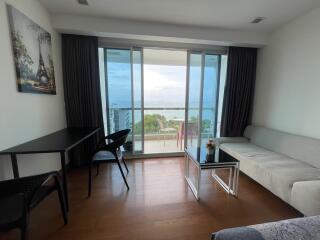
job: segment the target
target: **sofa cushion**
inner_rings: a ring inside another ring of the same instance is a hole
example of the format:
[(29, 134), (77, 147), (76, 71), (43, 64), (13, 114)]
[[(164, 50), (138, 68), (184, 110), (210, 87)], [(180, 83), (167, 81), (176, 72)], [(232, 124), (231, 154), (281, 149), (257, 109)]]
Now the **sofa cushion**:
[(304, 181), (320, 179), (320, 170), (304, 162), (273, 152), (267, 150), (250, 143), (225, 143), (220, 146), (221, 149), (240, 161), (240, 169), (246, 174), (288, 203), (290, 203), (291, 197), (291, 191), (294, 183), (300, 181)]
[(247, 158), (260, 157), (260, 158), (267, 157), (267, 158), (272, 157), (279, 156), (279, 154), (273, 152), (248, 142), (244, 142), (240, 143), (224, 143), (220, 145), (220, 149), (239, 160), (243, 160), (245, 161), (249, 159)]
[(248, 126), (245, 131), (244, 136), (251, 140), (249, 141), (254, 144), (264, 148), (290, 157), (307, 163), (315, 167), (320, 168), (320, 140), (318, 139), (291, 134), (267, 128), (254, 126)]

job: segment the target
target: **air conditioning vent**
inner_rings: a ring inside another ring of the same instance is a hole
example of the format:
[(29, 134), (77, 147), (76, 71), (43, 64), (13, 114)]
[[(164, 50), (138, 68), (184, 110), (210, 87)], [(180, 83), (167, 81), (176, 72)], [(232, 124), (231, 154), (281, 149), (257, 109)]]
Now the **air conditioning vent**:
[(87, 0), (78, 0), (78, 3), (82, 5), (88, 5), (88, 4)]
[(250, 22), (256, 24), (261, 22), (261, 21), (265, 20), (265, 17), (257, 17)]

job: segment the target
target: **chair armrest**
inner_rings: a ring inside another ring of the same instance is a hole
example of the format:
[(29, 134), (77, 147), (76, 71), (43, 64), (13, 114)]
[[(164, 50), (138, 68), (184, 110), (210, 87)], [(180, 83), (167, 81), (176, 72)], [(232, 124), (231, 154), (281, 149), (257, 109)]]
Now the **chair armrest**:
[(295, 182), (293, 185), (291, 193), (291, 199), (290, 201), (291, 205), (304, 214), (304, 215), (308, 216), (319, 215), (320, 213), (320, 180), (316, 180), (312, 181), (307, 181)]
[(243, 137), (222, 137), (218, 138), (215, 138), (214, 141), (215, 145), (219, 147), (221, 144), (226, 143), (236, 143), (249, 142), (249, 140), (247, 138)]

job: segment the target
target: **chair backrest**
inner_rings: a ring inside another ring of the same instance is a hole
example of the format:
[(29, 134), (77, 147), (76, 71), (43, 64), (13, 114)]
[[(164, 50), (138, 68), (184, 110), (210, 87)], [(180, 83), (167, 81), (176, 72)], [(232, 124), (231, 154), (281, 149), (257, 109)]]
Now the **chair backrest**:
[(107, 138), (112, 139), (114, 141), (119, 138), (123, 137), (125, 135), (129, 136), (127, 135), (129, 134), (131, 130), (129, 129), (123, 129), (125, 130), (121, 130), (113, 133), (107, 136)]
[(126, 129), (124, 130), (123, 130), (113, 133), (113, 137), (112, 139), (113, 141), (111, 143), (107, 144), (109, 147), (116, 151), (119, 148), (125, 143), (128, 136), (131, 130), (130, 129)]

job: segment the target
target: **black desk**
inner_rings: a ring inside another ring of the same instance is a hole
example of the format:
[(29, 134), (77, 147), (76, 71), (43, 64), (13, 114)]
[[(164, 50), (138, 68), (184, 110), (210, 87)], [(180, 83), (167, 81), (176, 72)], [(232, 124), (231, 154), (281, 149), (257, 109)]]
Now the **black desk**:
[(61, 160), (62, 174), (63, 184), (67, 205), (67, 209), (69, 209), (67, 180), (66, 173), (66, 156), (67, 152), (88, 138), (92, 136), (98, 132), (101, 128), (66, 128), (61, 130), (45, 136), (39, 138), (16, 146), (2, 151), (1, 150), (0, 155), (11, 155), (11, 159), (14, 177), (15, 178), (19, 178), (19, 173), (17, 161), (17, 154), (25, 154), (48, 153), (60, 153)]

